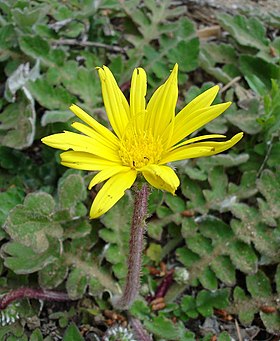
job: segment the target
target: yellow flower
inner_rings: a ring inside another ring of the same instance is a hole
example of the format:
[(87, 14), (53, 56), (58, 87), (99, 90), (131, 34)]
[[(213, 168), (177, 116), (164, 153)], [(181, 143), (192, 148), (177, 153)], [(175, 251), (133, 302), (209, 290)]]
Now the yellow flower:
[(106, 128), (77, 106), (73, 104), (69, 109), (86, 124), (75, 122), (71, 125), (83, 135), (67, 131), (43, 138), (42, 142), (52, 147), (68, 151), (61, 153), (61, 164), (71, 168), (93, 171), (99, 171), (90, 182), (89, 189), (101, 182), (107, 180), (93, 202), (90, 213), (90, 218), (97, 218), (106, 212), (123, 196), (125, 191), (133, 185), (138, 173), (142, 173), (145, 179), (154, 187), (174, 194), (180, 182), (175, 172), (168, 164), (173, 161), (208, 156), (222, 152), (232, 147), (242, 138), (243, 133), (236, 134), (232, 139), (224, 142), (208, 141), (208, 139), (225, 138), (224, 135), (213, 134), (182, 140), (187, 136), (220, 115), (230, 106), (230, 102), (215, 105), (211, 105), (219, 90), (219, 86), (214, 86), (197, 97), (188, 104), (175, 116), (175, 110), (178, 94), (177, 78), (178, 68), (176, 64), (166, 82), (155, 91), (147, 105), (145, 99), (147, 87), (146, 74), (142, 68), (135, 69), (132, 76), (129, 104), (117, 84), (112, 73), (106, 66), (98, 69), (102, 87), (102, 93), (105, 107), (113, 132)]

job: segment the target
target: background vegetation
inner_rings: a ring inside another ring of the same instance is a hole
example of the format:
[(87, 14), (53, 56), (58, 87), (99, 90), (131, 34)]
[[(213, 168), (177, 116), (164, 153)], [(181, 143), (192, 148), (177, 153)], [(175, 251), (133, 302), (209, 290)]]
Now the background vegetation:
[[(1, 295), (21, 286), (65, 291), (73, 301), (66, 303), (40, 303), (36, 300), (20, 300), (1, 312), (0, 340), (101, 340), (115, 340), (111, 333), (113, 323), (126, 326), (126, 314), (113, 315), (110, 296), (118, 293), (125, 277), (131, 210), (131, 193), (127, 194), (119, 203), (99, 220), (88, 221), (88, 210), (97, 187), (89, 194), (86, 188), (92, 175), (59, 166), (59, 152), (40, 144), (41, 137), (69, 128), (74, 118), (68, 108), (71, 103), (78, 104), (102, 123), (107, 124), (102, 101), (99, 80), (94, 67), (104, 64), (110, 67), (124, 92), (128, 96), (130, 77), (135, 66), (143, 66), (148, 73), (149, 94), (166, 79), (174, 63), (178, 62), (180, 94), (178, 109), (204, 90), (217, 83), (222, 85), (218, 101), (230, 100), (234, 103), (226, 113), (205, 127), (206, 132), (232, 135), (241, 130), (245, 132), (245, 138), (229, 152), (212, 157), (178, 162), (176, 166), (181, 179), (181, 185), (176, 197), (154, 190), (150, 198), (148, 224), (141, 293), (143, 297), (133, 305), (130, 314), (139, 319), (155, 340), (213, 340), (278, 339), (280, 328), (280, 156), (280, 64), (280, 11), (266, 12), (218, 11), (190, 2), (186, 7), (183, 2), (163, 1), (71, 0), (67, 1), (49, 0), (45, 1), (1, 0), (0, 5), (0, 142), (0, 205), (1, 239), (0, 282)], [(159, 296), (158, 288), (163, 288), (162, 280), (170, 284), (160, 307), (145, 298)]]

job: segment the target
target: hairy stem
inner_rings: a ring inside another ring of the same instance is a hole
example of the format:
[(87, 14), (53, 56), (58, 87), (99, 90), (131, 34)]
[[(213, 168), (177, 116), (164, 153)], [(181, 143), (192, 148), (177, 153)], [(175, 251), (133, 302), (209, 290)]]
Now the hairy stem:
[(12, 290), (3, 296), (0, 300), (0, 310), (2, 310), (6, 308), (9, 304), (16, 300), (17, 300), (25, 298), (38, 299), (52, 301), (66, 301), (71, 300), (67, 294), (62, 292), (57, 291), (53, 291), (41, 289), (36, 289), (24, 287), (13, 290)]
[(139, 320), (133, 317), (132, 316), (129, 320), (131, 326), (133, 330), (133, 333), (137, 340), (146, 341), (152, 341), (151, 337), (150, 336), (144, 328)]
[(136, 191), (135, 197), (133, 217), (132, 220), (129, 248), (128, 270), (125, 287), (123, 294), (116, 304), (116, 308), (121, 309), (128, 309), (131, 305), (135, 299), (138, 294), (140, 286), (140, 277), (142, 262), (142, 256), (143, 246), (145, 227), (145, 221), (147, 214), (147, 203), (149, 192), (147, 184), (143, 184), (141, 189)]

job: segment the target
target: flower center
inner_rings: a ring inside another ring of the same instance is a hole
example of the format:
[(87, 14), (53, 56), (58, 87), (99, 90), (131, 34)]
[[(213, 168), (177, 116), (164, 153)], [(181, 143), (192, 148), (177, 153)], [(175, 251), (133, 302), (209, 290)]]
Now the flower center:
[(128, 166), (134, 169), (138, 169), (143, 167), (149, 164), (156, 164), (160, 161), (162, 152), (163, 150), (161, 138), (154, 138), (151, 132), (145, 131), (140, 134), (127, 134), (121, 141), (119, 152), (120, 157), (123, 163), (123, 165)]

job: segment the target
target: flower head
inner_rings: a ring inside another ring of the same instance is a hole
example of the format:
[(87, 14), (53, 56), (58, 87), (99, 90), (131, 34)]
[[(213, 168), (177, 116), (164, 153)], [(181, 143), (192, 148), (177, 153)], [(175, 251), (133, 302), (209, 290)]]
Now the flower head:
[(220, 142), (210, 140), (224, 138), (224, 135), (212, 134), (183, 140), (189, 135), (221, 114), (230, 106), (230, 102), (215, 105), (211, 105), (219, 90), (219, 86), (214, 86), (197, 97), (187, 105), (175, 116), (175, 110), (178, 94), (177, 78), (178, 68), (176, 64), (166, 82), (157, 89), (147, 104), (145, 99), (147, 86), (146, 73), (142, 68), (135, 69), (132, 76), (129, 104), (117, 84), (111, 71), (105, 66), (97, 69), (101, 80), (103, 100), (113, 132), (102, 125), (76, 105), (70, 107), (74, 114), (86, 124), (75, 122), (71, 125), (82, 134), (67, 131), (43, 138), (42, 142), (52, 147), (68, 151), (61, 153), (61, 164), (67, 167), (98, 172), (90, 182), (89, 189), (101, 182), (106, 181), (93, 202), (90, 213), (90, 218), (96, 218), (108, 211), (124, 194), (125, 190), (131, 187), (139, 172), (155, 188), (168, 191), (174, 194), (180, 182), (175, 172), (168, 164), (174, 161), (213, 155), (225, 151), (237, 143), (242, 138), (243, 133), (236, 134), (232, 139)]

